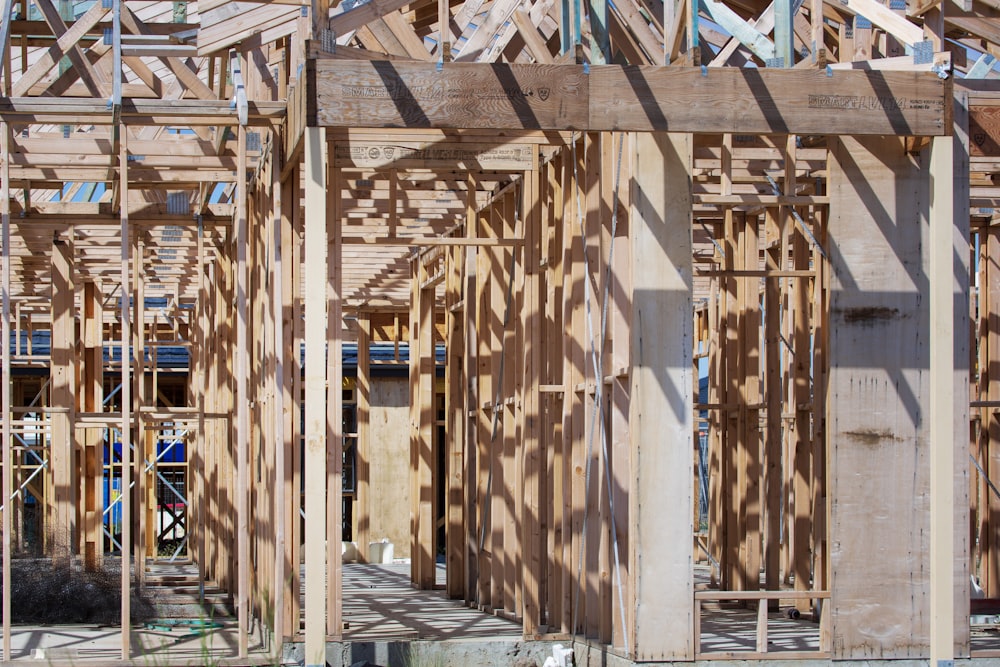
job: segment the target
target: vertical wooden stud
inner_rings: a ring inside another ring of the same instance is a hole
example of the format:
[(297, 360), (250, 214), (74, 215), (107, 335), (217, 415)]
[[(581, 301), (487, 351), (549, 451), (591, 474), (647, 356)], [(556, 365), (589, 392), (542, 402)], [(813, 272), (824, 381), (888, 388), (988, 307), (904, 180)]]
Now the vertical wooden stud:
[[(0, 317), (0, 340), (2, 359), (0, 395), (0, 438), (2, 442), (2, 594), (2, 607), (3, 661), (8, 662), (12, 658), (11, 621), (11, 576), (13, 493), (13, 469), (11, 415), (11, 390), (10, 318), (11, 268), (10, 233), (10, 129), (6, 121), (0, 121), (0, 247)], [(0, 47), (6, 52), (7, 44), (0, 40)], [(9, 85), (9, 74), (5, 78)]]
[(342, 179), (340, 169), (333, 169), (327, 160), (326, 167), (329, 173), (328, 182), (333, 186), (327, 189), (327, 208), (332, 214), (332, 219), (327, 218), (327, 318), (326, 340), (327, 356), (326, 360), (327, 442), (327, 535), (326, 539), (327, 579), (327, 635), (334, 639), (340, 639), (343, 630), (342, 615), (342, 532), (343, 514), (342, 469), (344, 440), (343, 435), (343, 379), (342, 346), (343, 337), (342, 284)]
[[(325, 665), (326, 608), (325, 559), (327, 493), (326, 454), (326, 366), (327, 296), (325, 283), (311, 280), (305, 283), (304, 305), (305, 309), (305, 506), (306, 518), (305, 569), (308, 582), (305, 599), (305, 664), (309, 667), (321, 667)], [(327, 261), (326, 143), (323, 128), (307, 128), (305, 150), (305, 271), (307, 275), (326, 275)]]
[(122, 661), (130, 658), (130, 614), (131, 582), (130, 578), (131, 544), (131, 451), (132, 408), (131, 395), (131, 355), (130, 351), (131, 335), (131, 311), (128, 295), (130, 254), (129, 201), (127, 158), (128, 131), (126, 125), (119, 125), (114, 130), (119, 133), (119, 145), (118, 166), (119, 174), (121, 261), (120, 267), (121, 323), (121, 443), (122, 469), (121, 484), (122, 526), (121, 549), (121, 637)]

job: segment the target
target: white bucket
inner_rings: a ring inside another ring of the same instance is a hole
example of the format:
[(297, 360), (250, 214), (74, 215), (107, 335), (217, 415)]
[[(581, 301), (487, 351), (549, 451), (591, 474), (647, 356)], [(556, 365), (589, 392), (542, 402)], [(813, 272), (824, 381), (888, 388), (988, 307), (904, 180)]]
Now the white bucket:
[(386, 540), (369, 543), (368, 562), (378, 564), (392, 564), (394, 557), (394, 544)]

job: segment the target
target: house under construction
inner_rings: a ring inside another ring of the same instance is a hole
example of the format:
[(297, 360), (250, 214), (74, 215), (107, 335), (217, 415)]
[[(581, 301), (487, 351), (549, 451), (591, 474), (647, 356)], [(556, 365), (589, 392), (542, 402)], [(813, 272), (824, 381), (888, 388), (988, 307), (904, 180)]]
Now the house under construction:
[[(3, 663), (227, 664), (538, 665), (560, 645), (574, 649), (576, 665), (797, 660), (807, 664), (989, 664), (1000, 657), (1000, 194), (1000, 4), (995, 0), (351, 0), (191, 0), (0, 0), (0, 277)], [(116, 571), (115, 626), (35, 627), (15, 596), (25, 562), (65, 572)], [(191, 589), (203, 613), (233, 616), (183, 626), (200, 640), (200, 653), (148, 643), (178, 626), (164, 603), (150, 622), (134, 620), (140, 596), (168, 587)]]

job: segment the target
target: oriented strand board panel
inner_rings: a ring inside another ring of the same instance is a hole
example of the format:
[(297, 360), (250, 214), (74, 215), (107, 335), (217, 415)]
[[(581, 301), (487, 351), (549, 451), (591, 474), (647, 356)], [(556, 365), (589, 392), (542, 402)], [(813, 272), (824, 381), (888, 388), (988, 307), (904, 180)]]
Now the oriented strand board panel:
[(920, 207), (927, 207), (928, 172), (906, 153), (901, 138), (844, 138), (834, 141), (830, 173), (829, 253), (831, 258), (829, 403), (828, 401), (831, 571), (833, 658), (839, 660), (925, 658), (929, 655), (929, 347), (929, 303), (927, 289), (929, 229)]
[(644, 67), (513, 64), (446, 63), (440, 70), (431, 62), (317, 60), (307, 62), (307, 123), (311, 126), (569, 130), (576, 129), (761, 134), (850, 134), (943, 135), (950, 127), (952, 83), (927, 72), (854, 71), (780, 70), (738, 68)]
[[(369, 534), (372, 542), (386, 538), (394, 544), (394, 557), (399, 558), (410, 558), (409, 437), (409, 387), (407, 378), (394, 378), (374, 377), (371, 382), (371, 391), (369, 424), (370, 432), (369, 463), (371, 510)], [(359, 545), (364, 551), (368, 545)]]

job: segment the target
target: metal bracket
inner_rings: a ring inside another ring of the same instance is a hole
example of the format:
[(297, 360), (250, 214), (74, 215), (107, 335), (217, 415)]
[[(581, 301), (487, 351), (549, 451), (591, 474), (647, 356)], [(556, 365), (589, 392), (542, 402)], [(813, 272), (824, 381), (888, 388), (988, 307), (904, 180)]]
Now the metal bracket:
[(932, 64), (934, 60), (934, 54), (933, 45), (930, 40), (923, 40), (912, 45), (913, 55), (913, 61), (915, 65)]
[(337, 46), (336, 41), (336, 33), (328, 29), (324, 29), (320, 31), (320, 47), (323, 52), (332, 54), (336, 53)]

